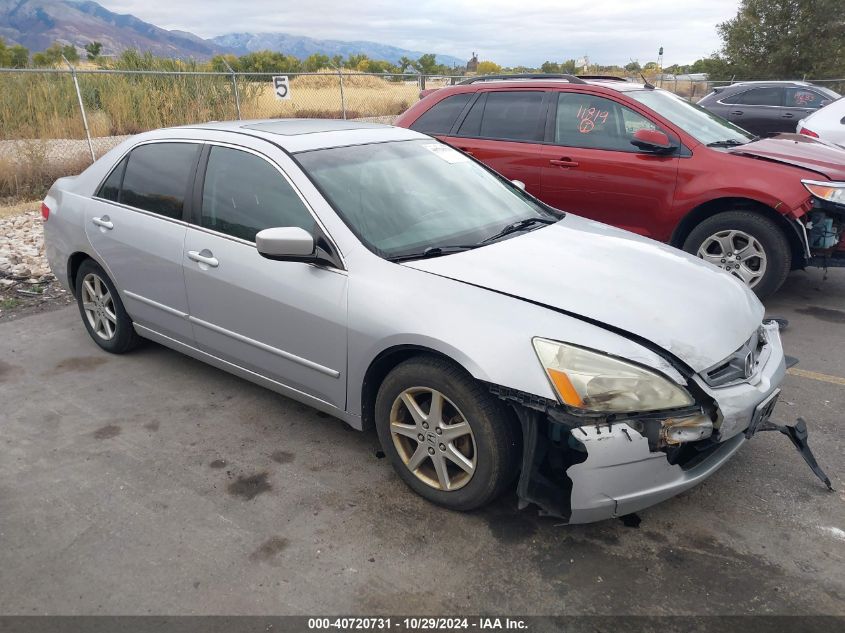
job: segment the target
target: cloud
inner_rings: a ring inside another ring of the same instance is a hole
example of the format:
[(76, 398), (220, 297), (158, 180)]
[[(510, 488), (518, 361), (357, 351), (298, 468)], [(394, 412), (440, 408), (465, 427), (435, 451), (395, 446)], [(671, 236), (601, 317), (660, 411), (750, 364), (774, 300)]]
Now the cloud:
[(281, 32), (323, 39), (367, 40), (411, 49), (468, 58), (473, 51), (500, 64), (536, 66), (546, 60), (558, 61), (588, 55), (592, 62), (602, 64), (655, 61), (660, 45), (665, 48), (665, 64), (688, 63), (718, 50), (720, 43), (714, 26), (736, 14), (738, 0), (532, 0), (526, 4), (509, 0), (424, 0), (412, 3), (378, 0), (360, 0), (352, 4), (335, 0), (312, 0), (294, 3), (275, 0), (251, 0), (248, 4), (202, 0), (99, 0), (109, 10), (131, 14), (164, 28), (186, 30), (206, 38), (232, 32)]

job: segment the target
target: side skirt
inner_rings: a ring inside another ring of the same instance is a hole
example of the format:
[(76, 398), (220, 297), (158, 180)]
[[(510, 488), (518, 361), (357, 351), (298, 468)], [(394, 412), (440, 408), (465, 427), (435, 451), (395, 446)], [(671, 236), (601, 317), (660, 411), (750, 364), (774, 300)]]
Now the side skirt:
[(283, 384), (252, 371), (181, 342), (171, 338), (147, 327), (134, 323), (134, 328), (139, 335), (167, 347), (273, 391), (326, 413), (345, 422), (357, 430), (362, 430), (362, 419), (338, 408), (330, 403)]

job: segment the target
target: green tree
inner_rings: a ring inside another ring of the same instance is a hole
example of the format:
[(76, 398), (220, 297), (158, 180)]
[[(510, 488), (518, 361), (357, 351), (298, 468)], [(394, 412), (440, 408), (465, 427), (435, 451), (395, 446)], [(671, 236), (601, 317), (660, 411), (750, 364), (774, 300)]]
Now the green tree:
[(74, 45), (63, 45), (56, 41), (55, 43), (43, 51), (33, 54), (33, 63), (35, 66), (44, 67), (54, 66), (63, 62), (62, 57), (66, 58), (72, 65), (79, 61), (79, 55)]
[(415, 65), (417, 69), (421, 74), (428, 75), (437, 74), (439, 69), (436, 60), (436, 55), (432, 53), (424, 54), (418, 58)]
[(624, 66), (625, 71), (632, 73), (637, 73), (641, 72), (642, 68), (638, 61), (633, 61), (633, 60)]
[(11, 55), (11, 58), (9, 66), (13, 68), (24, 68), (28, 66), (29, 60), (29, 50), (21, 45), (14, 45), (8, 49)]
[(85, 49), (87, 53), (87, 57), (89, 61), (93, 61), (98, 58), (102, 50), (102, 43), (94, 41), (85, 45)]
[(316, 72), (323, 69), (331, 67), (331, 60), (327, 55), (321, 54), (312, 54), (305, 59), (302, 63), (303, 69), (307, 72)]
[(553, 62), (549, 61), (545, 61), (541, 66), (541, 72), (549, 74), (558, 74), (561, 72), (560, 68), (560, 64)]
[(301, 71), (302, 65), (299, 59), (293, 56), (274, 51), (266, 50), (261, 50), (247, 54), (239, 58), (237, 68), (242, 72), (268, 73), (273, 72), (291, 73)]
[(405, 73), (409, 68), (414, 67), (414, 61), (406, 56), (402, 56), (399, 60), (399, 68), (401, 73)]
[(480, 61), (478, 65), (477, 71), (478, 75), (489, 75), (500, 74), (502, 71), (502, 67), (499, 65), (491, 61)]
[(845, 22), (842, 15), (842, 0), (741, 0), (737, 15), (732, 19), (718, 25), (717, 29), (723, 40), (722, 56), (727, 71), (740, 77), (761, 79), (776, 78), (783, 79), (800, 77), (806, 74), (813, 77), (840, 76), (845, 72)]
[(361, 65), (366, 63), (368, 59), (367, 55), (363, 54), (350, 54), (347, 59), (344, 63), (344, 67), (353, 70), (359, 70)]

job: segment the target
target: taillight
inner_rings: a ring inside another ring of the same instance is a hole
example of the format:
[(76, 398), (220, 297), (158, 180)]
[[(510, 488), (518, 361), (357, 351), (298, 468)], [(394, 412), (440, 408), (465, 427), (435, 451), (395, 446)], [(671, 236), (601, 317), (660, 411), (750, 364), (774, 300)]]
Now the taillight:
[(49, 219), (50, 211), (49, 207), (45, 204), (47, 203), (42, 202), (41, 206), (41, 210), (42, 220), (45, 222)]
[(806, 128), (802, 127), (799, 132), (800, 134), (808, 136), (814, 138), (819, 138), (818, 134)]

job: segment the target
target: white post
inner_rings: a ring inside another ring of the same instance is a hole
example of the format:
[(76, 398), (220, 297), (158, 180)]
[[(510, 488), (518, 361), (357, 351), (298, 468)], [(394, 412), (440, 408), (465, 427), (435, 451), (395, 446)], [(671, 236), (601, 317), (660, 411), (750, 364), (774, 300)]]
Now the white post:
[(63, 54), (62, 58), (72, 73), (72, 78), (75, 88), (81, 113), (88, 145), (93, 164), (96, 160), (86, 114), (80, 90), (76, 70)]
[(236, 107), (236, 111), (237, 119), (241, 121), (241, 111), (239, 95), (239, 91), (237, 83), (236, 75), (234, 71), (225, 58), (221, 57), (223, 63), (231, 74), (234, 92)]

